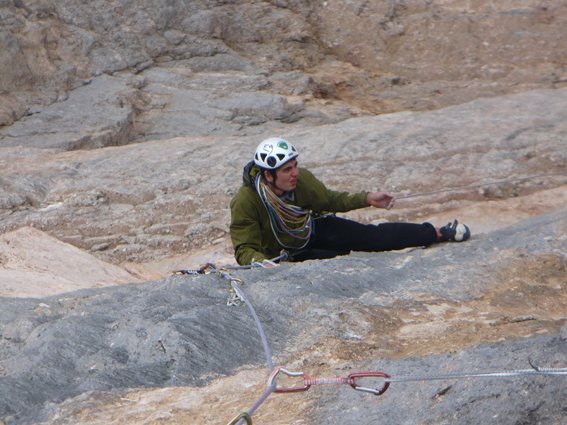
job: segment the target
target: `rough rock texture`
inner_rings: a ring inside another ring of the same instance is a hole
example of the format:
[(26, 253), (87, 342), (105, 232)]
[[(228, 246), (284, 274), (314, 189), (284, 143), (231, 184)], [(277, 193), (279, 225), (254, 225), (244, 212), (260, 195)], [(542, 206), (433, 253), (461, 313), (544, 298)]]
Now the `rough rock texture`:
[(123, 98), (128, 98), (132, 90), (128, 91), (128, 87), (122, 80), (106, 76), (101, 76), (90, 83), (73, 91), (65, 101), (57, 102), (44, 108), (39, 112), (17, 122), (2, 132), (3, 136), (2, 147), (23, 146), (36, 149), (52, 149), (66, 151), (71, 150), (96, 148), (129, 143), (129, 129), (132, 125), (133, 113), (132, 108), (125, 108)]
[[(238, 176), (254, 145), (264, 137), (276, 134), (291, 138), (303, 151), (302, 159), (333, 187), (344, 190), (385, 188), (399, 195), (508, 179), (512, 182), (462, 192), (406, 204), (411, 208), (386, 218), (411, 220), (456, 207), (448, 200), (481, 200), (507, 198), (559, 186), (563, 181), (548, 177), (540, 181), (512, 179), (539, 174), (552, 174), (564, 170), (564, 93), (566, 57), (561, 41), (566, 36), (567, 3), (463, 1), (434, 3), (428, 1), (342, 2), (199, 2), (169, 1), (166, 6), (148, 1), (132, 3), (118, 0), (89, 2), (0, 2), (1, 35), (0, 90), (5, 119), (0, 130), (0, 232), (30, 224), (113, 263), (158, 261), (216, 245), (215, 256), (228, 256), (226, 203), (239, 184)], [(435, 109), (456, 103), (461, 105), (421, 115), (401, 114), (374, 116), (380, 112)], [(507, 93), (519, 95), (469, 103), (473, 99)], [(117, 150), (96, 148), (132, 144)], [(219, 172), (210, 173), (212, 163), (218, 165)]]
[[(215, 275), (193, 277), (171, 276), (172, 271), (205, 263), (234, 264), (228, 234), (228, 201), (239, 187), (241, 171), (259, 140), (276, 134), (288, 138), (301, 150), (300, 161), (335, 190), (387, 189), (399, 199), (394, 210), (360, 209), (346, 215), (364, 222), (429, 220), (440, 225), (457, 217), (471, 226), (474, 238), (466, 243), (380, 254), (356, 254), (327, 261), (287, 264), (271, 270), (236, 271), (265, 328), (276, 364), (317, 376), (344, 375), (357, 370), (382, 370), (395, 376), (529, 367), (529, 360), (538, 366), (566, 367), (567, 141), (567, 2), (463, 0), (428, 1), (248, 1), (0, 0), (0, 424), (223, 424), (252, 405), (264, 391), (268, 372), (254, 323), (245, 307), (226, 307), (227, 282)], [(254, 423), (279, 424), (377, 423), (432, 424), (557, 424), (565, 422), (565, 377), (528, 377), (503, 379), (396, 383), (381, 398), (355, 392), (347, 386), (315, 386), (306, 393), (270, 396), (253, 416)]]
[[(394, 376), (468, 371), (529, 368), (529, 361), (541, 366), (564, 366), (567, 361), (567, 340), (558, 333), (565, 324), (567, 248), (567, 210), (562, 209), (462, 244), (447, 244), (430, 248), (379, 254), (357, 254), (333, 260), (287, 265), (271, 270), (232, 271), (232, 275), (244, 279), (244, 290), (260, 317), (277, 364), (312, 375), (345, 374), (358, 370), (383, 370)], [(242, 367), (263, 369), (266, 360), (253, 322), (245, 307), (226, 307), (226, 280), (214, 275), (191, 277), (173, 277), (160, 282), (81, 291), (42, 299), (0, 299), (1, 348), (0, 409), (6, 423), (97, 423), (87, 414), (79, 415), (77, 410), (96, 409), (91, 403), (108, 392), (142, 387), (205, 386), (213, 379), (235, 374)], [(348, 387), (322, 390), (318, 387), (287, 412), (277, 405), (265, 408), (258, 423), (284, 423), (293, 418), (319, 424), (343, 421), (373, 424), (380, 416), (389, 423), (416, 423), (418, 411), (422, 423), (486, 423), (498, 416), (500, 423), (559, 423), (564, 417), (565, 377), (533, 377), (433, 383), (396, 383), (383, 399), (352, 392)], [(210, 405), (185, 405), (171, 424), (193, 415), (196, 423), (223, 423), (231, 418), (230, 412), (217, 411)], [(220, 401), (234, 390), (228, 385), (212, 394)], [(233, 414), (248, 407), (242, 398)], [(67, 399), (64, 409), (56, 406)]]
[[(2, 148), (0, 177), (3, 183), (0, 199), (0, 231), (11, 231), (23, 225), (34, 226), (64, 241), (93, 252), (98, 258), (116, 263), (154, 261), (216, 244), (221, 251), (228, 251), (229, 201), (240, 185), (242, 169), (256, 145), (256, 139), (235, 137), (184, 137), (101, 149), (58, 152), (50, 149)], [(404, 112), (393, 114), (353, 118), (336, 123), (312, 127), (298, 123), (278, 128), (281, 134), (294, 142), (301, 151), (300, 161), (331, 187), (340, 190), (386, 189), (399, 197), (441, 190), (454, 190), (432, 196), (400, 199), (397, 209), (388, 212), (372, 209), (353, 212), (351, 216), (370, 222), (380, 219), (415, 220), (458, 208), (466, 209), (475, 202), (519, 197), (566, 185), (567, 89), (531, 91), (519, 94), (480, 100), (439, 110), (415, 114)], [(565, 198), (560, 194), (554, 196), (555, 203)], [(528, 204), (527, 211), (537, 212)]]
[(172, 0), (164, 4), (151, 1), (99, 0), (83, 4), (71, 0), (54, 2), (44, 1), (27, 2), (7, 0), (0, 4), (2, 27), (0, 34), (0, 92), (4, 93), (1, 123), (10, 123), (22, 116), (31, 100), (54, 101), (95, 75), (126, 70), (139, 71), (158, 64), (183, 61), (194, 71), (242, 71), (287, 72), (300, 70), (313, 81), (309, 93), (315, 97), (344, 99), (373, 112), (407, 109), (426, 109), (462, 102), (483, 95), (491, 95), (537, 87), (553, 87), (564, 85), (567, 79), (566, 58), (563, 43), (566, 33), (566, 2), (458, 0), (440, 2), (391, 0), (382, 2), (352, 1), (319, 2), (287, 1), (229, 2)]

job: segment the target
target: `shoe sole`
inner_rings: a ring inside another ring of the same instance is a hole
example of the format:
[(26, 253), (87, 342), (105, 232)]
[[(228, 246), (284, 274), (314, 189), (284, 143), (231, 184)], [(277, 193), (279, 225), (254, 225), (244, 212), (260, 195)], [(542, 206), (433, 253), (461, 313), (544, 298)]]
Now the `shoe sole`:
[(470, 231), (468, 227), (466, 225), (459, 223), (456, 227), (454, 237), (453, 236), (454, 241), (459, 242), (465, 241), (469, 239), (470, 237)]

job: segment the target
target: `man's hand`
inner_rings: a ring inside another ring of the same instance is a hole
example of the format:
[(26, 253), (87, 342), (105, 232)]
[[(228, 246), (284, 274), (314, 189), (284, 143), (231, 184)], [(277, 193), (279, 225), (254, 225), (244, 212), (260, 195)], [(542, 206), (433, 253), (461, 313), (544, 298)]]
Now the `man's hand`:
[(393, 195), (386, 192), (369, 192), (367, 195), (367, 201), (369, 205), (377, 208), (381, 208), (390, 209), (394, 206), (395, 202)]

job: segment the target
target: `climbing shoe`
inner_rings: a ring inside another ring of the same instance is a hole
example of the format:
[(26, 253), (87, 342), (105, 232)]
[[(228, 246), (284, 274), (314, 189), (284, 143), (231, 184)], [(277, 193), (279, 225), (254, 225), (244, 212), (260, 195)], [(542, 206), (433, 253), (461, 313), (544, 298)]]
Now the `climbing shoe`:
[(460, 242), (465, 241), (469, 239), (471, 234), (469, 228), (464, 224), (458, 222), (458, 220), (454, 220), (451, 224), (451, 222), (444, 226), (439, 229), (441, 234), (440, 242), (449, 241)]

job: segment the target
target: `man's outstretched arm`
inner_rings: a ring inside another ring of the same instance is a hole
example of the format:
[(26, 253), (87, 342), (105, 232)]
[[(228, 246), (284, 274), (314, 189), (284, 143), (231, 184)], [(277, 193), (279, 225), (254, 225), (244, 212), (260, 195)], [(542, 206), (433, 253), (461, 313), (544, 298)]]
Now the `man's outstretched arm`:
[(387, 192), (377, 191), (379, 192), (369, 192), (366, 198), (368, 205), (378, 208), (390, 209), (394, 206), (395, 202), (394, 196)]

